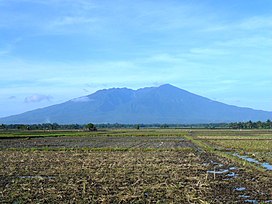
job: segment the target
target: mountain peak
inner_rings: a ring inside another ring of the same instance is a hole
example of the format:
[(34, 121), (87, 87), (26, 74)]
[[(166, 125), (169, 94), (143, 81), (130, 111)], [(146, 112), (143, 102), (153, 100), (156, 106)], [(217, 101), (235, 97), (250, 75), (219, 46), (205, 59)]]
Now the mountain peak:
[(167, 84), (160, 85), (158, 88), (178, 88), (172, 85), (167, 83)]
[(186, 91), (170, 84), (164, 84), (160, 86), (159, 85), (158, 89), (162, 89), (168, 91), (169, 90), (173, 90), (178, 91), (176, 90), (182, 91)]
[(0, 119), (0, 123), (22, 123), (24, 124), (54, 122), (62, 124), (85, 124), (90, 122), (95, 123), (124, 123), (128, 124), (149, 123), (181, 123), (186, 124), (191, 123), (212, 123), (221, 122), (252, 121), (272, 119), (272, 112), (260, 111), (232, 106), (211, 100), (194, 94), (169, 84), (164, 84), (158, 87), (149, 87), (136, 90), (125, 88), (113, 88), (100, 90), (90, 95), (71, 100), (64, 103), (35, 110), (21, 114)]

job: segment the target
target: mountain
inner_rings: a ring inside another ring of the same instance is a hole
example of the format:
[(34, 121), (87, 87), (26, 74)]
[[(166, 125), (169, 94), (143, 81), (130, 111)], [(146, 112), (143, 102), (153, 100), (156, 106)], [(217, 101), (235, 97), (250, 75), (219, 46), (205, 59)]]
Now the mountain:
[(74, 123), (81, 124), (85, 124), (90, 122), (95, 123), (118, 123), (131, 124), (144, 123), (148, 124), (155, 123), (177, 123), (181, 124), (231, 122), (242, 121), (264, 121), (268, 119), (272, 119), (272, 112), (256, 110), (228, 105), (199, 96), (168, 84), (157, 87), (152, 87), (135, 90), (124, 88), (116, 88), (100, 90), (90, 95), (70, 100), (64, 103), (30, 111), (22, 114), (1, 118), (0, 123), (8, 124), (13, 123), (33, 124), (34, 123), (51, 123), (55, 122), (61, 124), (70, 124)]

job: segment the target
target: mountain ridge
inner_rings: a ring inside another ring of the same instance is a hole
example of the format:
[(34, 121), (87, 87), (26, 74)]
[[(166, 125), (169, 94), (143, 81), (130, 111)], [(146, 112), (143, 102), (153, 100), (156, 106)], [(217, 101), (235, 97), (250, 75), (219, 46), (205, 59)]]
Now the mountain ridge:
[(99, 90), (92, 94), (69, 100), (63, 103), (26, 112), (21, 114), (0, 118), (0, 123), (22, 123), (26, 124), (41, 123), (51, 123), (55, 122), (61, 124), (70, 124), (74, 123), (83, 124), (91, 122), (96, 123), (124, 123), (128, 124), (147, 123), (181, 123), (186, 124), (230, 122), (248, 121), (250, 120), (255, 121), (259, 120), (264, 121), (272, 118), (272, 112), (257, 110), (225, 104), (187, 91), (171, 85), (172, 84), (165, 84), (158, 87), (147, 87), (134, 90), (126, 88), (112, 88)]

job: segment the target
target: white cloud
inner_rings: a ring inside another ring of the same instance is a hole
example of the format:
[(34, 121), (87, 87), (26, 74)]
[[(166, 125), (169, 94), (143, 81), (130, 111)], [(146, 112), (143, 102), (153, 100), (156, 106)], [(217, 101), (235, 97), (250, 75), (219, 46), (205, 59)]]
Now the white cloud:
[(34, 95), (26, 97), (24, 101), (26, 103), (33, 103), (45, 101), (49, 101), (53, 98), (50, 96), (38, 94), (34, 94)]
[(145, 61), (150, 62), (166, 62), (171, 63), (180, 62), (181, 60), (182, 59), (177, 56), (168, 54), (169, 53), (160, 53), (162, 54), (157, 54), (150, 57)]
[(212, 56), (218, 56), (227, 55), (230, 53), (227, 50), (215, 48), (192, 48), (190, 51), (190, 53), (199, 55)]
[(81, 97), (70, 100), (73, 102), (88, 102), (93, 100), (89, 98), (84, 96), (85, 97)]
[(244, 31), (241, 33), (252, 31), (255, 33), (259, 33), (268, 31), (270, 32), (272, 25), (272, 16), (251, 16), (246, 18), (238, 20), (233, 22), (233, 21), (227, 23), (225, 22), (214, 22), (214, 24), (209, 24), (209, 26), (205, 28), (201, 29), (201, 31), (206, 32), (226, 32), (223, 34), (229, 33), (227, 32), (235, 33), (239, 34), (239, 32)]
[(95, 23), (99, 20), (97, 18), (93, 18), (78, 16), (64, 16), (52, 22), (50, 26), (49, 24), (49, 27), (58, 28), (56, 27), (63, 26), (75, 25), (82, 24), (90, 24)]
[(268, 37), (258, 36), (252, 36), (248, 35), (250, 36), (235, 38), (233, 38), (229, 40), (218, 42), (215, 43), (215, 46), (230, 47), (243, 48), (254, 47), (256, 48), (272, 47), (272, 39)]
[(256, 16), (249, 18), (241, 22), (239, 26), (240, 29), (254, 30), (264, 28), (271, 28), (272, 26), (272, 16)]

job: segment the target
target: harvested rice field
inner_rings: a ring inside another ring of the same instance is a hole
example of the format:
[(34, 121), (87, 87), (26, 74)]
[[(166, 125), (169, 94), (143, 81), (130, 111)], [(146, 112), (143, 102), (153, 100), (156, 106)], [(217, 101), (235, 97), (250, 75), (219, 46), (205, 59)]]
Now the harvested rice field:
[[(250, 131), (244, 132), (227, 130), (221, 131), (207, 130), (155, 129), (133, 130), (127, 130), (106, 130), (94, 132), (77, 132), (73, 131), (67, 132), (33, 132), (29, 131), (21, 132), (0, 132), (0, 203), (7, 203), (272, 203), (272, 183), (271, 170), (261, 164), (271, 162), (271, 151), (266, 144), (270, 145), (271, 131)], [(247, 140), (260, 142), (264, 142), (260, 150), (260, 144), (245, 147)], [(242, 156), (255, 159), (258, 163), (246, 160)]]

